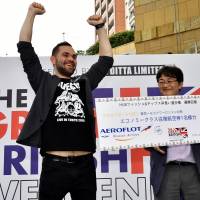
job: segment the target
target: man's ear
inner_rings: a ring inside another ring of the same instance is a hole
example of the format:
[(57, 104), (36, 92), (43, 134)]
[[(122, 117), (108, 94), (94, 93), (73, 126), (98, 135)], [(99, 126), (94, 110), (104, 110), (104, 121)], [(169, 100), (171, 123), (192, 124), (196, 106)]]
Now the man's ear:
[(53, 67), (56, 63), (56, 59), (55, 56), (51, 56), (50, 58), (51, 62), (53, 65)]
[(181, 90), (183, 86), (183, 82), (180, 82), (179, 85), (179, 92)]

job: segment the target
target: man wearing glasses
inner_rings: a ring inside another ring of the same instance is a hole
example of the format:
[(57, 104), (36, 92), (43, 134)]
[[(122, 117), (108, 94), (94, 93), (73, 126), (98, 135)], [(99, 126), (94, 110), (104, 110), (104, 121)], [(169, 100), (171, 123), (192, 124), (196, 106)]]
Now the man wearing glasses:
[[(200, 200), (200, 144), (187, 145), (178, 145), (174, 146), (162, 147), (146, 148), (150, 151), (151, 161), (150, 160), (151, 167), (151, 171), (150, 180), (153, 187), (155, 198), (157, 200), (180, 200), (180, 193), (182, 194), (185, 200)], [(173, 66), (165, 66), (159, 70), (156, 77), (161, 95), (167, 96), (178, 95), (183, 85), (183, 73), (179, 67)]]

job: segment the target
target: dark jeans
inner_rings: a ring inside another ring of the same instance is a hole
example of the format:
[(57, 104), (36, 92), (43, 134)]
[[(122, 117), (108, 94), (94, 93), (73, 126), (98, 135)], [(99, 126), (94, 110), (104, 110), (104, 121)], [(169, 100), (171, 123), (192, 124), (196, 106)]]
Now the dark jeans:
[(43, 158), (42, 169), (40, 179), (39, 196), (39, 200), (62, 200), (68, 192), (70, 193), (72, 200), (81, 200), (85, 199), (90, 200), (96, 200), (96, 173), (93, 155), (91, 154), (84, 156), (78, 156), (78, 158), (72, 159), (64, 159), (58, 156), (48, 156)]

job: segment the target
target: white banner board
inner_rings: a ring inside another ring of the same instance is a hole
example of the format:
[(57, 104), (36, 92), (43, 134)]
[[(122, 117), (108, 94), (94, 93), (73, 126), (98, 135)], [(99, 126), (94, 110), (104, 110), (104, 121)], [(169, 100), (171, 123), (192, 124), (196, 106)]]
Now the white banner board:
[(200, 95), (192, 95), (190, 96), (170, 96), (148, 97), (138, 97), (100, 98), (95, 99), (97, 118), (98, 130), (100, 149), (105, 150), (115, 150), (127, 148), (138, 148), (158, 146), (164, 146), (185, 144), (200, 143), (200, 130), (199, 126), (200, 122)]
[[(41, 158), (38, 149), (28, 147), (20, 145), (15, 142), (33, 101), (35, 94), (31, 88), (26, 75), (23, 70), (21, 62), (19, 58), (6, 57), (4, 58), (0, 57), (0, 161), (0, 200), (21, 200), (38, 199), (39, 177), (41, 169)], [(155, 75), (160, 67), (166, 64), (176, 65), (182, 69), (184, 74), (184, 86), (180, 95), (200, 95), (199, 67), (200, 59), (200, 55), (182, 55), (169, 54), (165, 55), (127, 55), (114, 57), (114, 65), (108, 74), (93, 93), (94, 98), (136, 97), (159, 96)], [(98, 146), (95, 156), (97, 176), (97, 200), (153, 200), (153, 194), (150, 187), (149, 174), (150, 170), (149, 161), (149, 153), (142, 148), (122, 149), (114, 151), (101, 151)], [(97, 56), (78, 56), (78, 64), (76, 74), (81, 74), (86, 72), (91, 65), (97, 60)], [(52, 73), (53, 69), (48, 57), (40, 57), (43, 69)], [(69, 195), (64, 200), (70, 200)], [(99, 140), (97, 135), (97, 145)]]

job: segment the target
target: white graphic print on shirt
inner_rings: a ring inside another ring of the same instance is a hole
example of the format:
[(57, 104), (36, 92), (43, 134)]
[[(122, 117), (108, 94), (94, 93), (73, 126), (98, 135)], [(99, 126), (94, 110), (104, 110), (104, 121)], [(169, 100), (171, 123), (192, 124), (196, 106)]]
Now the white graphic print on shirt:
[(69, 117), (80, 118), (85, 118), (85, 116), (83, 108), (84, 105), (82, 101), (78, 95), (74, 93), (78, 93), (80, 91), (80, 87), (79, 83), (68, 83), (60, 82), (58, 86), (59, 87), (63, 90), (63, 91), (60, 96), (59, 95), (54, 103), (56, 105), (57, 105), (55, 112), (55, 116), (61, 117), (65, 117), (65, 116)]

